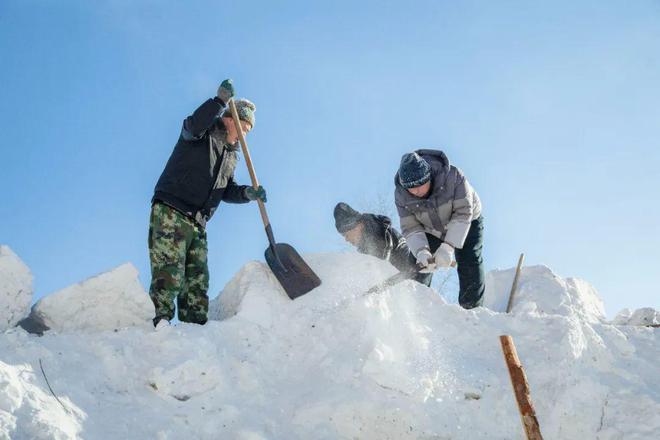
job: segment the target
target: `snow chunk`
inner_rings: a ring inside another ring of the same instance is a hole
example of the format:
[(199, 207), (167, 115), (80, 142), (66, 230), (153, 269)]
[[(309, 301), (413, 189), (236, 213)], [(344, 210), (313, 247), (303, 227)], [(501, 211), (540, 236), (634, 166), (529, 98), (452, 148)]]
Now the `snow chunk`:
[[(575, 278), (569, 278), (563, 279), (555, 274), (547, 267), (542, 265), (522, 267), (517, 291), (512, 308), (512, 313), (523, 311), (530, 313), (539, 313), (549, 315), (555, 314), (569, 317), (576, 316), (589, 322), (602, 322), (605, 318), (604, 306), (595, 289), (588, 282)], [(502, 312), (506, 310), (511, 287), (515, 273), (515, 269), (490, 271), (486, 277), (486, 289), (484, 305), (492, 310)]]
[(45, 330), (51, 329), (60, 332), (83, 330), (110, 330), (123, 327), (148, 325), (150, 320), (154, 315), (154, 308), (152, 302), (139, 281), (137, 268), (128, 263), (54, 293), (40, 300), (33, 306), (31, 314), (27, 320), (33, 328), (41, 326)]
[(0, 332), (14, 326), (23, 318), (28, 314), (33, 292), (32, 285), (32, 276), (29, 269), (17, 255), (7, 245), (0, 245)]
[(254, 261), (248, 263), (231, 279), (219, 297), (209, 303), (209, 319), (222, 320), (241, 313), (243, 318), (267, 328), (271, 327), (273, 318), (273, 310), (290, 302), (289, 298), (279, 285), (277, 280), (265, 263)]
[(648, 307), (646, 308), (641, 308), (633, 311), (627, 308), (618, 313), (614, 319), (612, 324), (620, 325), (643, 326), (656, 326), (660, 325), (660, 311), (653, 308)]

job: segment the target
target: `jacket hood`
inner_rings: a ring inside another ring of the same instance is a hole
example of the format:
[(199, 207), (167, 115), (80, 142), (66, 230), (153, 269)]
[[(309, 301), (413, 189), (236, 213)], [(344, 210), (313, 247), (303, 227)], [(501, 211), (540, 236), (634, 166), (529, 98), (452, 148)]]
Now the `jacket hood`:
[(422, 149), (414, 151), (426, 160), (431, 166), (434, 170), (444, 168), (449, 168), (450, 164), (449, 160), (443, 151), (440, 150)]
[(374, 215), (377, 221), (385, 226), (390, 226), (391, 224), (391, 219), (388, 217), (384, 215)]
[(367, 227), (373, 229), (374, 225), (381, 225), (385, 227), (385, 228), (390, 227), (392, 223), (390, 218), (388, 216), (376, 214), (364, 213), (360, 215), (360, 221)]
[(374, 252), (380, 253), (386, 244), (386, 235), (391, 226), (391, 222), (390, 218), (384, 215), (372, 214), (361, 214), (361, 221), (365, 227), (365, 231), (362, 235), (358, 250), (361, 252), (375, 255)]

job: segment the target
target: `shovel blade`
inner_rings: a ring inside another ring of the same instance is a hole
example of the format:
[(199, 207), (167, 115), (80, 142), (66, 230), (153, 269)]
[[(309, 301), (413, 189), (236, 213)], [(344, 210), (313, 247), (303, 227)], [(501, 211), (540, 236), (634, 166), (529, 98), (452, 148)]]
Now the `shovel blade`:
[(317, 287), (321, 284), (321, 280), (306, 263), (293, 247), (285, 243), (276, 243), (274, 251), (272, 246), (268, 247), (265, 252), (265, 258), (267, 263), (289, 297), (294, 299), (307, 293)]

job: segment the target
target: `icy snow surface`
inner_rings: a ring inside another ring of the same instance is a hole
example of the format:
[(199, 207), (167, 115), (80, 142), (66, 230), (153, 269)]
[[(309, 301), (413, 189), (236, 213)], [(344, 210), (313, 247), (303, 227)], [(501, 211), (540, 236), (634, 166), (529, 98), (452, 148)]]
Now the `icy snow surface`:
[(22, 261), (8, 246), (0, 245), (0, 332), (14, 326), (19, 321), (27, 315), (32, 299), (32, 276), (29, 269)]
[[(49, 331), (41, 338), (15, 328), (0, 334), (0, 439), (386, 439), (523, 439), (522, 429), (497, 335), (512, 334), (527, 373), (541, 428), (546, 439), (660, 439), (659, 331), (648, 327), (617, 326), (602, 322), (602, 306), (592, 287), (581, 281), (560, 278), (544, 267), (525, 268), (513, 313), (509, 315), (483, 308), (467, 311), (446, 302), (434, 291), (409, 280), (378, 295), (363, 296), (365, 290), (394, 272), (390, 266), (373, 258), (352, 254), (314, 254), (305, 257), (324, 282), (320, 288), (292, 302), (287, 298), (264, 263), (249, 262), (226, 287), (210, 309), (213, 320), (204, 326), (182, 324), (157, 332), (141, 326), (109, 331)], [(491, 272), (487, 303), (499, 311), (506, 302), (512, 271)], [(66, 411), (49, 392), (39, 366), (40, 358), (54, 391), (66, 407)]]

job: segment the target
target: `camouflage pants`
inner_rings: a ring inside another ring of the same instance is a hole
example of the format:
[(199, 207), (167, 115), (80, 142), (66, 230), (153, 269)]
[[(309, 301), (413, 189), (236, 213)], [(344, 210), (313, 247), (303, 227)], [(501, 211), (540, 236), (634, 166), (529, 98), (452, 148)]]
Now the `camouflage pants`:
[(207, 321), (208, 305), (208, 292), (209, 275), (207, 263), (207, 242), (205, 230), (193, 220), (174, 209), (162, 203), (155, 203), (151, 210), (149, 234), (148, 240), (152, 278), (150, 289), (150, 296), (154, 304), (156, 313), (154, 324), (161, 318), (173, 320), (175, 307), (174, 302), (176, 297), (179, 321), (203, 324)]

